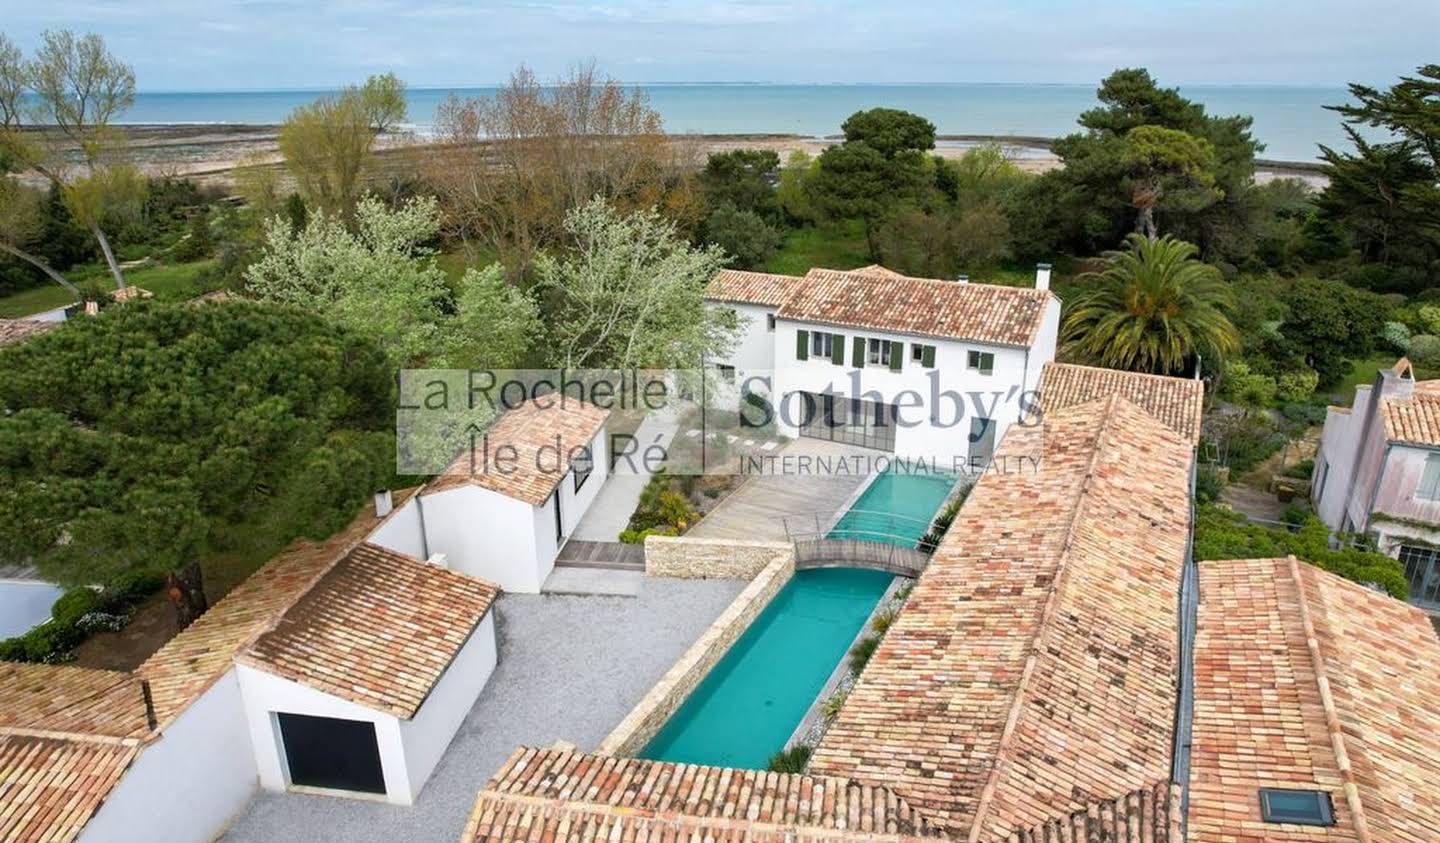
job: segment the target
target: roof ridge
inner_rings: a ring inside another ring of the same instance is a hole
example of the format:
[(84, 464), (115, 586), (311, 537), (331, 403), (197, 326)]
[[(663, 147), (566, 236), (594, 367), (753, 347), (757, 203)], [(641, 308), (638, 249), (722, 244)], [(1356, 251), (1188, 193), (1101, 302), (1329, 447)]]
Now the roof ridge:
[(1091, 366), (1086, 364), (1072, 363), (1051, 360), (1046, 362), (1043, 366), (1054, 367), (1062, 367), (1074, 369), (1094, 370), (1113, 373), (1122, 376), (1147, 378), (1170, 382), (1176, 381), (1183, 382), (1190, 382), (1191, 378), (1128, 370), (1117, 369), (1101, 366)]
[(1371, 843), (1364, 807), (1359, 795), (1357, 783), (1347, 750), (1342, 727), (1308, 601), (1305, 585), (1297, 558), (1292, 554), (1287, 557), (1290, 577), (1297, 590), (1298, 610), (1318, 690), (1337, 769), (1343, 782), (1346, 801), (1352, 815), (1352, 821), (1360, 843)]
[(910, 281), (952, 288), (965, 287), (974, 288), (978, 287), (1011, 292), (1018, 294), (1037, 294), (1036, 298), (1053, 297), (1053, 292), (1049, 290), (1039, 290), (1033, 287), (1024, 287), (980, 281), (961, 282), (947, 279), (913, 276), (888, 270), (891, 274), (883, 274), (876, 272), (868, 272), (863, 268), (844, 270), (821, 267), (813, 267), (806, 273), (826, 272), (863, 277), (876, 280), (889, 281)]
[(1075, 502), (1067, 519), (1064, 542), (1057, 556), (1055, 574), (1040, 613), (1040, 621), (1029, 645), (1021, 677), (1015, 690), (1010, 710), (985, 783), (982, 787), (967, 839), (973, 843), (979, 840), (1004, 766), (1008, 768), (1007, 753), (1011, 748), (1040, 653), (1048, 640), (1054, 611), (1064, 584), (1068, 583), (1071, 567), (1068, 563), (1078, 532), (1082, 514), (1086, 508), (1101, 455), (1107, 450), (1105, 440), (1112, 426), (1113, 412), (1116, 402), (1126, 400), (1116, 393), (1104, 398), (1105, 411), (1095, 433), (1095, 445), (1074, 498)]

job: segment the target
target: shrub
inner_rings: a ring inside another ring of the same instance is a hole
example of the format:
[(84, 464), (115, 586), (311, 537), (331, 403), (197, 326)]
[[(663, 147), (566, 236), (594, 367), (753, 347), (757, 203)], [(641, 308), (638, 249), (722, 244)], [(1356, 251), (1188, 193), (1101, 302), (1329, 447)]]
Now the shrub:
[(839, 715), (848, 697), (848, 691), (841, 690), (827, 698), (822, 705), (821, 712), (824, 719), (827, 724), (832, 723)]
[(1262, 408), (1270, 406), (1274, 401), (1277, 390), (1277, 384), (1274, 378), (1259, 372), (1252, 371), (1251, 367), (1245, 361), (1233, 361), (1226, 365), (1222, 391), (1226, 397), (1243, 407)]
[(882, 636), (890, 627), (897, 616), (897, 612), (891, 608), (887, 608), (878, 612), (872, 617), (870, 626), (875, 633)]
[(851, 672), (856, 676), (860, 674), (880, 644), (880, 637), (873, 635), (868, 635), (856, 644), (850, 651), (848, 661)]
[(1330, 531), (1314, 514), (1306, 514), (1297, 531), (1266, 528), (1249, 522), (1242, 516), (1222, 507), (1206, 505), (1199, 508), (1194, 535), (1194, 555), (1199, 560), (1217, 560), (1282, 557), (1290, 554), (1325, 570), (1364, 585), (1376, 584), (1395, 598), (1405, 599), (1409, 586), (1399, 562), (1380, 553), (1352, 548), (1333, 549), (1329, 546)]
[(1403, 354), (1408, 353), (1411, 343), (1411, 332), (1408, 326), (1402, 322), (1391, 321), (1385, 323), (1382, 333), (1382, 338), (1384, 342), (1396, 351)]
[(662, 526), (646, 528), (642, 530), (628, 529), (623, 530), (619, 536), (619, 541), (628, 544), (644, 544), (646, 537), (651, 535), (670, 536), (676, 535), (675, 530), (669, 527)]
[(102, 631), (108, 631), (117, 632), (124, 628), (129, 619), (128, 614), (115, 614), (97, 611), (85, 614), (76, 622), (76, 627), (81, 633), (90, 634)]
[(1432, 334), (1421, 334), (1412, 337), (1408, 355), (1414, 363), (1424, 366), (1431, 366), (1440, 365), (1440, 337)]
[(1199, 466), (1196, 473), (1196, 500), (1198, 504), (1206, 504), (1211, 503), (1219, 499), (1225, 484), (1217, 467), (1211, 463), (1206, 463)]
[(138, 602), (159, 590), (165, 585), (164, 575), (155, 572), (140, 570), (135, 570), (122, 573), (110, 582), (106, 588), (107, 598), (130, 603)]
[(783, 750), (772, 755), (768, 763), (767, 769), (772, 772), (802, 774), (813, 752), (813, 748), (804, 744), (797, 744), (787, 750)]
[(705, 226), (707, 240), (720, 246), (730, 258), (730, 265), (738, 269), (750, 270), (763, 268), (766, 262), (780, 245), (782, 238), (781, 234), (763, 218), (753, 211), (739, 210), (727, 204), (716, 209), (707, 220)]
[(1247, 472), (1284, 446), (1288, 438), (1264, 415), (1258, 414), (1227, 419), (1220, 425), (1219, 438), (1225, 454), (1227, 464), (1233, 472)]
[(1275, 395), (1284, 402), (1297, 402), (1305, 400), (1314, 392), (1318, 384), (1318, 373), (1309, 369), (1287, 372), (1280, 375), (1276, 382)]
[(1300, 461), (1295, 464), (1288, 467), (1282, 472), (1285, 477), (1301, 479), (1307, 479), (1312, 475), (1314, 464), (1314, 459), (1306, 459)]
[(84, 615), (101, 610), (102, 606), (100, 596), (94, 589), (82, 586), (68, 590), (55, 600), (51, 608), (52, 622), (69, 626), (73, 625)]
[(1327, 412), (1325, 405), (1306, 402), (1296, 402), (1281, 405), (1280, 410), (1283, 417), (1289, 421), (1298, 423), (1308, 427), (1314, 425), (1323, 424), (1326, 418)]

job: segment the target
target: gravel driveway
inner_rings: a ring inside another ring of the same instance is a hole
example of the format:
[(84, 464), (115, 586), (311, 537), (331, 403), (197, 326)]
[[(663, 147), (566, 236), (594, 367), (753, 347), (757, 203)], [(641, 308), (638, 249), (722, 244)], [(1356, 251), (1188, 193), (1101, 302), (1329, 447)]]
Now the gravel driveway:
[(398, 843), (412, 841), (457, 842), (479, 790), (510, 754), (521, 744), (548, 745), (561, 738), (591, 750), (621, 719), (745, 585), (739, 580), (645, 580), (638, 598), (502, 595), (497, 605), (499, 665), (413, 807), (344, 798), (260, 791), (223, 837), (227, 843), (270, 843), (282, 840)]

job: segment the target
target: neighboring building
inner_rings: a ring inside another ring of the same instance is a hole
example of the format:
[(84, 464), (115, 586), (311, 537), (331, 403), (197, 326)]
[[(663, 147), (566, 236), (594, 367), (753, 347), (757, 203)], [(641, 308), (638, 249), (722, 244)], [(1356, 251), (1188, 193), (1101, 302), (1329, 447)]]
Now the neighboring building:
[(34, 319), (0, 319), (0, 346), (17, 343), (36, 335), (47, 332), (60, 326), (58, 321), (45, 321)]
[(1403, 358), (1393, 367), (1379, 371), (1372, 385), (1357, 386), (1352, 407), (1329, 407), (1312, 475), (1312, 502), (1321, 520), (1334, 531), (1373, 534), (1378, 550), (1402, 561), (1409, 583), (1411, 601), (1433, 612), (1440, 612), (1440, 380), (1416, 382), (1410, 362)]
[[(494, 668), (496, 647), (490, 607), (498, 590), (493, 585), (367, 544), (364, 538), (387, 522), (366, 514), (325, 542), (297, 541), (225, 596), (131, 673), (48, 665), (0, 664), (0, 840), (99, 843), (147, 843), (158, 839), (188, 843), (211, 841), (252, 798), (258, 786), (276, 790), (320, 787), (331, 792), (374, 794), (400, 804), (412, 802)], [(377, 763), (382, 787), (373, 786)]]
[(577, 399), (548, 396), (526, 402), (502, 414), (475, 444), (476, 456), (464, 455), (401, 507), (394, 518), (370, 539), (376, 544), (423, 559), (443, 556), (447, 567), (492, 581), (508, 592), (538, 593), (553, 568), (556, 556), (597, 495), (609, 472), (609, 455), (606, 431), (608, 411)]
[[(1201, 843), (1228, 841), (1379, 841), (1410, 843), (1440, 840), (1440, 690), (1440, 641), (1422, 611), (1291, 558), (1202, 562), (1199, 566), (1199, 608), (1195, 648), (1194, 725), (1188, 815), (1189, 839)], [(1292, 823), (1266, 822), (1266, 810), (1283, 812)], [(1294, 823), (1308, 811), (1310, 822), (1333, 821), (1327, 828)]]
[(775, 407), (778, 427), (782, 434), (834, 440), (911, 457), (986, 463), (1008, 426), (1025, 414), (1027, 396), (1037, 388), (1041, 367), (1055, 355), (1061, 303), (1049, 290), (1050, 267), (1041, 265), (1034, 289), (906, 277), (877, 266), (845, 272), (816, 268), (802, 277), (725, 270), (706, 287), (707, 302), (734, 309), (741, 322), (741, 337), (725, 359), (712, 361), (734, 376), (742, 391), (767, 395)]

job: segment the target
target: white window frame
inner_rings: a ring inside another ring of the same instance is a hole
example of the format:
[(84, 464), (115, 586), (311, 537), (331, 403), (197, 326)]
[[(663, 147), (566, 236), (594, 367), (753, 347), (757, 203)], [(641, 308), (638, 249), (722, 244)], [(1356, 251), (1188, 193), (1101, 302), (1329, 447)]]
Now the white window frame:
[[(992, 352), (987, 352), (975, 350), (969, 350), (967, 353), (967, 369), (978, 373), (985, 376), (993, 375), (994, 371), (995, 354)], [(989, 367), (985, 366), (985, 359), (989, 357)]]
[(1422, 501), (1440, 501), (1440, 454), (1430, 454), (1426, 458), (1421, 477), (1417, 484), (1414, 494), (1414, 499)]
[(891, 342), (883, 339), (871, 337), (867, 339), (866, 347), (867, 351), (866, 360), (867, 365), (882, 367), (888, 369), (891, 361)]
[(833, 351), (836, 335), (826, 332), (811, 331), (811, 350), (810, 355), (811, 359), (821, 359), (825, 362), (831, 362), (833, 358)]

